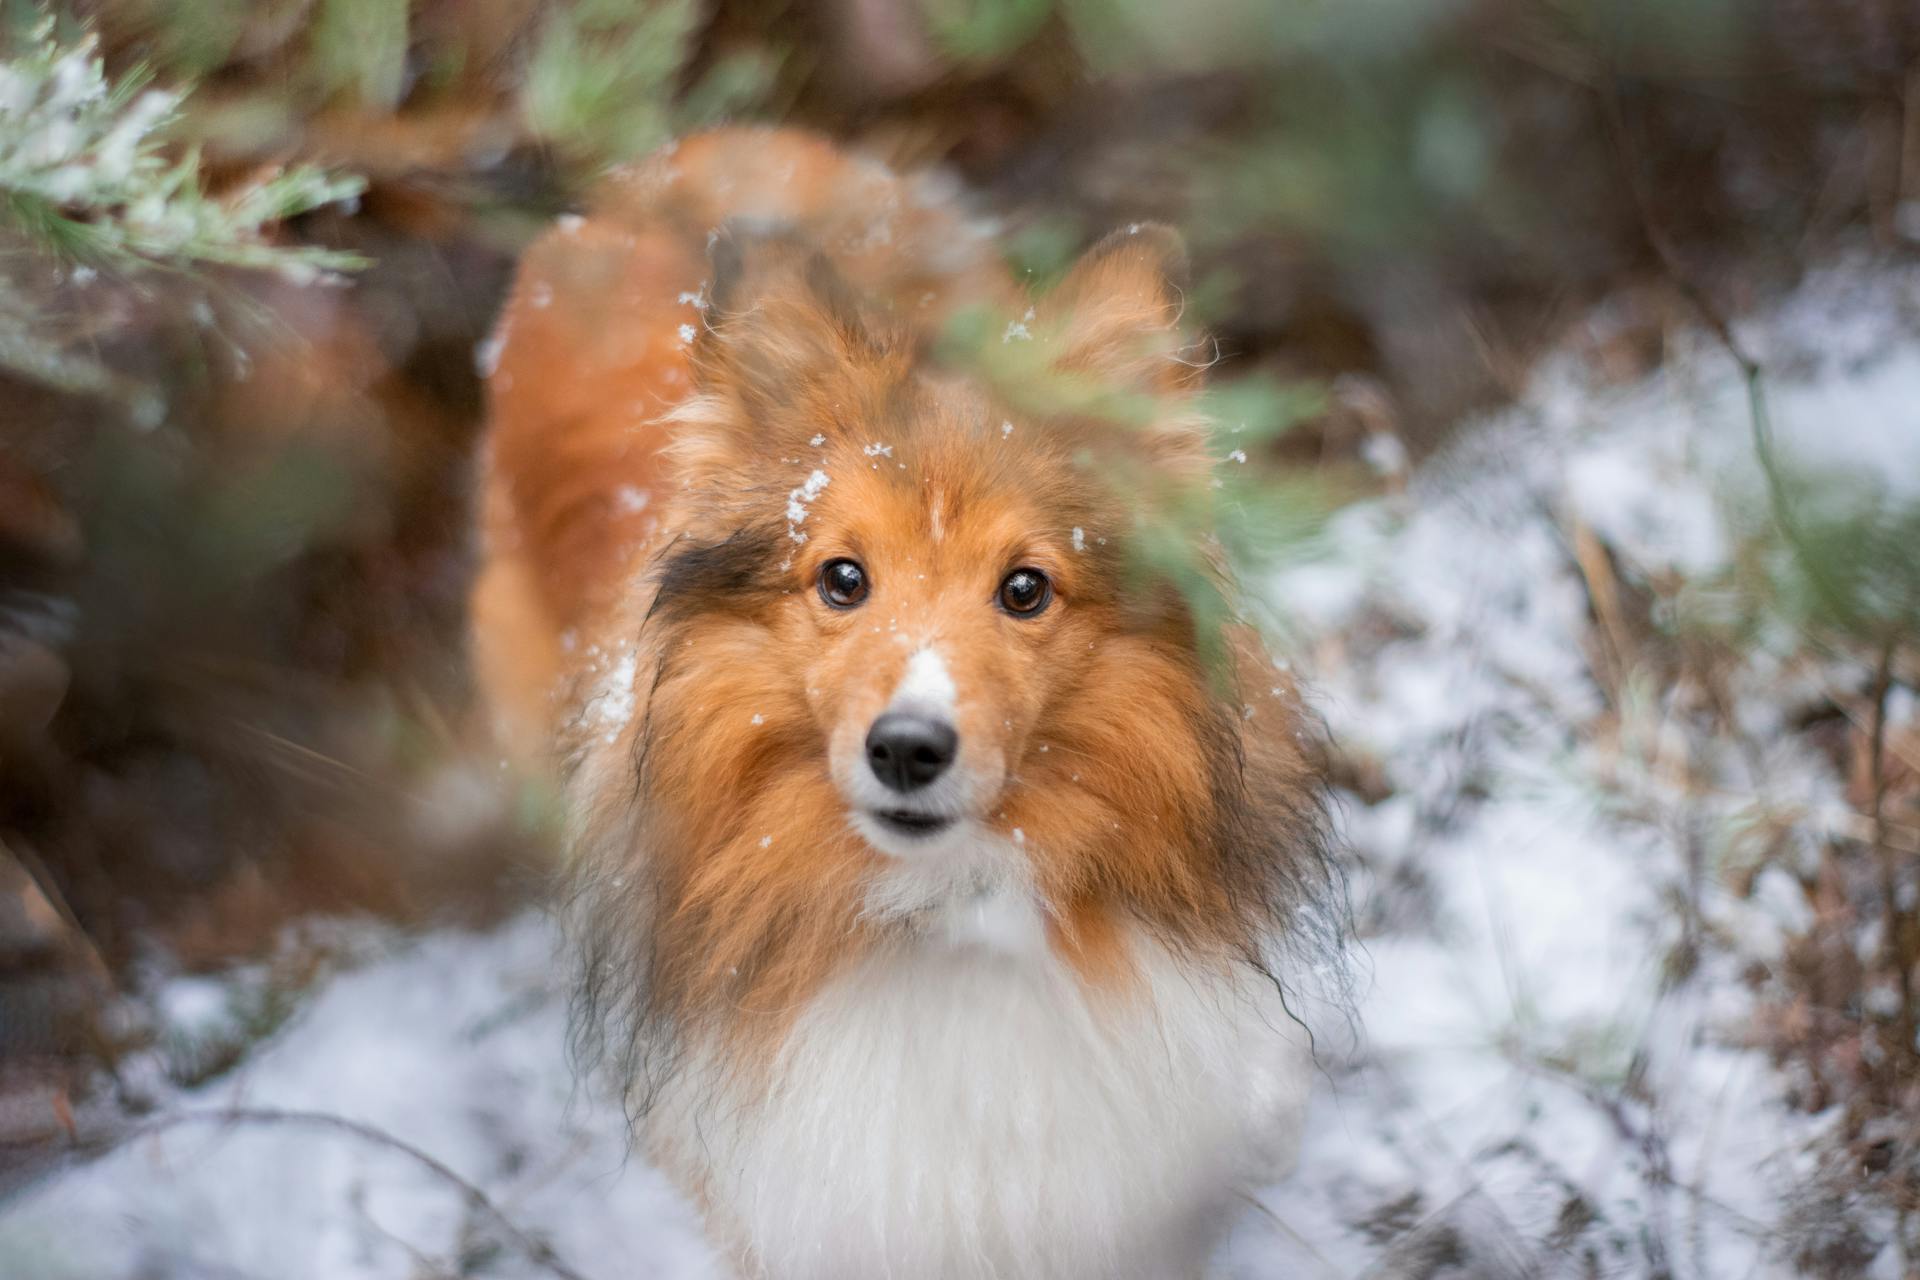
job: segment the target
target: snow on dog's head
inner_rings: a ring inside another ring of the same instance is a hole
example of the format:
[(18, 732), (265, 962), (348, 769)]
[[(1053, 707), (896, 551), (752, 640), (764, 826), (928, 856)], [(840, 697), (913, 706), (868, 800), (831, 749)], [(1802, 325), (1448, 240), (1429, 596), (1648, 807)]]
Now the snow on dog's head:
[(1183, 594), (1137, 569), (1138, 481), (1204, 495), (1210, 466), (1179, 330), (1178, 239), (1151, 226), (1122, 232), (1095, 247), (1054, 290), (962, 358), (907, 307), (856, 294), (821, 256), (792, 241), (717, 242), (708, 329), (694, 350), (701, 391), (675, 413), (679, 536), (662, 556), (634, 618), (642, 647), (640, 711), (626, 734), (589, 744), (585, 768), (590, 1020), (623, 1019), (625, 1046), (642, 1056), (708, 1034), (770, 1043), (822, 981), (887, 938), (924, 932), (952, 898), (1010, 887), (1030, 903), (1038, 937), (1090, 984), (1125, 987), (1133, 976), (1127, 939), (1140, 929), (1206, 963), (1260, 965), (1322, 860), (1317, 775), (1302, 749), (1298, 704), (1249, 631), (1232, 627), (1211, 661)]

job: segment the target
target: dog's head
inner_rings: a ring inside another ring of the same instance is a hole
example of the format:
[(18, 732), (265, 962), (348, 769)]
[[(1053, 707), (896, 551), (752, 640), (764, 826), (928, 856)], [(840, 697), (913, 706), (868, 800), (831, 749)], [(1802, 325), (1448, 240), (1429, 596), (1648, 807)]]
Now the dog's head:
[(1142, 568), (1141, 543), (1165, 504), (1205, 501), (1212, 467), (1180, 324), (1182, 254), (1173, 233), (1147, 226), (1108, 237), (1031, 307), (936, 332), (908, 298), (857, 295), (819, 255), (791, 242), (718, 243), (708, 322), (694, 353), (701, 391), (675, 415), (681, 534), (659, 560), (644, 621), (641, 711), (631, 732), (604, 750), (592, 787), (639, 797), (629, 811), (602, 794), (594, 811), (630, 813), (600, 854), (643, 883), (654, 988), (739, 1013), (783, 1010), (876, 929), (898, 926), (933, 897), (999, 879), (1030, 892), (1048, 940), (1088, 973), (1125, 973), (1123, 937), (1132, 924), (1219, 955), (1255, 956), (1298, 862), (1317, 858), (1317, 783), (1300, 746), (1297, 702), (1247, 629), (1231, 627), (1211, 645), (1184, 593)]

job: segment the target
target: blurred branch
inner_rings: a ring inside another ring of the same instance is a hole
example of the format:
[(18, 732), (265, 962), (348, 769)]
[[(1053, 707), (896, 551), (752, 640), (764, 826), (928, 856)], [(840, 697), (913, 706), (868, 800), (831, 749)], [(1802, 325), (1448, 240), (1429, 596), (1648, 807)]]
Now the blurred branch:
[(1687, 266), (1656, 211), (1646, 177), (1635, 156), (1620, 100), (1617, 76), (1608, 73), (1596, 84), (1606, 134), (1625, 181), (1642, 234), (1671, 284), (1681, 293), (1739, 368), (1746, 391), (1753, 447), (1764, 477), (1772, 516), (1818, 597), (1837, 614), (1845, 612), (1843, 595), (1831, 580), (1797, 518), (1775, 446), (1761, 363), (1742, 345), (1729, 320)]
[(1886, 769), (1888, 704), (1894, 686), (1893, 663), (1897, 645), (1889, 639), (1882, 648), (1870, 693), (1872, 720), (1867, 742), (1869, 783), (1868, 799), (1873, 848), (1880, 869), (1885, 957), (1893, 970), (1901, 998), (1899, 1017), (1892, 1039), (1902, 1052), (1914, 1052), (1915, 1026), (1913, 971), (1920, 958), (1920, 943), (1916, 943), (1916, 931), (1902, 909), (1899, 881), (1900, 861), (1891, 841), (1885, 805), (1888, 782)]
[(22, 292), (0, 275), (0, 368), (56, 391), (76, 395), (96, 396), (125, 405), (135, 422), (147, 427), (155, 424), (165, 408), (158, 396), (149, 388), (45, 336), (46, 321)]
[(1603, 1115), (1618, 1137), (1636, 1148), (1644, 1158), (1639, 1174), (1651, 1186), (1678, 1191), (1695, 1204), (1712, 1210), (1743, 1230), (1765, 1236), (1769, 1227), (1696, 1183), (1680, 1177), (1673, 1167), (1668, 1143), (1650, 1113), (1647, 1125), (1634, 1122), (1624, 1092), (1607, 1089), (1568, 1067), (1536, 1055), (1521, 1052), (1509, 1054), (1509, 1060), (1528, 1073), (1563, 1085)]
[(220, 197), (206, 193), (199, 152), (193, 147), (170, 159), (164, 132), (177, 121), (182, 92), (149, 88), (150, 74), (142, 67), (109, 81), (92, 35), (68, 46), (59, 42), (49, 19), (31, 31), (25, 52), (0, 60), (0, 219), (28, 244), (54, 258), (130, 273), (146, 268), (217, 264), (274, 270), (298, 280), (364, 265), (358, 256), (311, 246), (274, 245), (264, 238), (268, 227), (304, 212), (355, 198), (364, 186), (358, 178), (331, 175), (309, 166), (270, 172)]

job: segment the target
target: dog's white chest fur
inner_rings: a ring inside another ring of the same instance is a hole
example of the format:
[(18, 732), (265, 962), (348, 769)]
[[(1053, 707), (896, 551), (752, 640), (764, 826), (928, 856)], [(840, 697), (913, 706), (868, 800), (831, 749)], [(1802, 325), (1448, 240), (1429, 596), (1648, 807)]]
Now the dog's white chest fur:
[(824, 990), (801, 1016), (766, 1093), (744, 1097), (692, 1063), (663, 1096), (649, 1123), (657, 1151), (703, 1186), (712, 1224), (776, 1280), (1142, 1280), (1196, 1276), (1235, 1191), (1290, 1162), (1311, 1076), (1304, 1038), (1271, 990), (1250, 974), (1243, 983), (1184, 970), (1156, 944), (1139, 942), (1148, 981), (1133, 997), (1089, 996), (1068, 969), (1050, 954), (943, 931), (880, 953)]

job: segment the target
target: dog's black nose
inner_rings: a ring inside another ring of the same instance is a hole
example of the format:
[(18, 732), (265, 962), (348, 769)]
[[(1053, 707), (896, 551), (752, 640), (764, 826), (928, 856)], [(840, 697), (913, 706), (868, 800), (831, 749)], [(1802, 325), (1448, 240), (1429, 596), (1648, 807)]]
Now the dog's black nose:
[(875, 776), (890, 789), (901, 792), (911, 791), (931, 783), (951, 765), (957, 753), (958, 737), (954, 728), (943, 720), (911, 712), (894, 711), (883, 714), (873, 724), (866, 739), (868, 759)]

